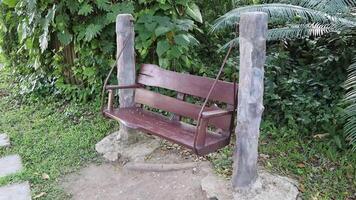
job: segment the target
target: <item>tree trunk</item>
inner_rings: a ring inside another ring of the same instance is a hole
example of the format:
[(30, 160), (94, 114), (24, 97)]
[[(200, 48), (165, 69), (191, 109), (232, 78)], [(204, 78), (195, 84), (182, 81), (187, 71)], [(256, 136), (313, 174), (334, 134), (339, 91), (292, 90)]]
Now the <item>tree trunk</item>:
[(240, 29), (240, 61), (239, 86), (237, 120), (237, 125), (235, 131), (237, 138), (236, 145), (237, 143), (236, 151), (234, 157), (234, 168), (232, 182), (234, 189), (245, 189), (252, 185), (257, 180), (257, 170), (258, 148), (259, 131), (262, 114), (264, 109), (263, 105), (264, 77), (264, 67), (266, 56), (266, 46), (267, 24), (268, 18), (266, 13), (260, 12), (249, 12), (241, 15), (239, 27)]

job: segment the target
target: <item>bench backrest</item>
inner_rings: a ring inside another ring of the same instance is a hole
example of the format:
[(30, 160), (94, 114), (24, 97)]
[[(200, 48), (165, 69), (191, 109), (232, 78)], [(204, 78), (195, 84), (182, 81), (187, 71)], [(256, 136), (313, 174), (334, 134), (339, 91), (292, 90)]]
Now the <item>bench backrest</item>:
[[(211, 87), (215, 79), (187, 74), (186, 74), (165, 70), (156, 65), (148, 64), (144, 64), (141, 68), (137, 81), (140, 84), (148, 86), (164, 88), (167, 89), (172, 90), (189, 95), (202, 98), (206, 98)], [(147, 105), (147, 106), (166, 111), (182, 116), (197, 120), (201, 106), (201, 105), (192, 104), (172, 97), (167, 96), (145, 89), (141, 89), (136, 89), (135, 96), (135, 102), (141, 104)], [(234, 105), (234, 85), (235, 84), (223, 81), (219, 81), (213, 91), (209, 100), (221, 102), (230, 105)], [(225, 130), (229, 130), (231, 121), (231, 116), (223, 116), (210, 120), (210, 124), (218, 128)], [(205, 111), (221, 109), (216, 107), (207, 107)]]

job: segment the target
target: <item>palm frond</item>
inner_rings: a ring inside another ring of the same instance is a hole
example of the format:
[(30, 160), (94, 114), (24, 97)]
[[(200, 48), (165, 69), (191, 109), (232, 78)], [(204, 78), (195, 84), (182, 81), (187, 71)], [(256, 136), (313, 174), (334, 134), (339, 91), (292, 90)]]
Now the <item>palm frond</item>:
[[(338, 30), (337, 28), (331, 25), (327, 25), (315, 23), (311, 23), (313, 24), (304, 24), (292, 25), (288, 27), (278, 28), (268, 30), (267, 40), (270, 41), (275, 41), (285, 39), (294, 39), (311, 36), (318, 37), (319, 37), (325, 34)], [(239, 44), (239, 37), (237, 37), (222, 46), (219, 50), (220, 51), (227, 48), (232, 44), (237, 45)]]
[(348, 69), (349, 72), (348, 77), (345, 83), (345, 88), (347, 91), (344, 101), (348, 105), (345, 109), (345, 114), (346, 122), (344, 126), (344, 130), (346, 135), (346, 138), (350, 143), (353, 147), (353, 150), (356, 151), (356, 57), (353, 62), (354, 63), (350, 65)]
[(241, 14), (245, 12), (249, 12), (258, 11), (267, 13), (271, 19), (282, 19), (288, 21), (293, 21), (298, 17), (304, 22), (324, 24), (334, 24), (339, 26), (354, 27), (356, 26), (356, 22), (343, 18), (331, 15), (325, 12), (320, 11), (289, 4), (285, 4), (271, 3), (273, 4), (268, 4), (254, 5), (241, 7), (234, 9), (217, 19), (212, 27), (212, 31), (216, 31), (224, 28), (232, 26), (238, 22)]
[(299, 1), (301, 0), (297, 0), (295, 1), (300, 2), (299, 5), (304, 6), (313, 7), (330, 6), (337, 6), (352, 7), (356, 6), (356, 0), (305, 0)]
[(348, 11), (349, 11), (350, 7), (352, 7), (356, 6), (356, 0), (301, 0), (303, 1), (297, 0), (296, 5), (298, 5), (304, 7), (313, 9), (320, 10), (330, 13), (344, 13)]
[(313, 36), (315, 37), (319, 37), (325, 34), (338, 30), (338, 28), (329, 24), (324, 24), (313, 23), (309, 24), (304, 24), (292, 25), (287, 27), (270, 29), (268, 32), (268, 40), (275, 41), (275, 40), (288, 39), (295, 39), (303, 37)]

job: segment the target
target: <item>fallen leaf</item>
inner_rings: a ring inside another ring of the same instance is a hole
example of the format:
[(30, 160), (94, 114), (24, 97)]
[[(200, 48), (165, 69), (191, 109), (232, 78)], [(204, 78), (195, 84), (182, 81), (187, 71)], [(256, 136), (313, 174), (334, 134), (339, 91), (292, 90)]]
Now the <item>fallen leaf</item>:
[(41, 193), (35, 196), (34, 195), (34, 199), (37, 199), (42, 197), (47, 194), (45, 193), (47, 192), (41, 192)]
[(305, 190), (305, 186), (302, 184), (299, 185), (299, 190), (303, 193)]
[(320, 139), (324, 138), (330, 135), (328, 134), (330, 133), (326, 133), (324, 134), (317, 134), (313, 136), (313, 138)]
[(264, 154), (260, 154), (260, 156), (259, 154), (260, 158), (265, 159), (267, 159), (271, 156)]
[(298, 166), (297, 167), (301, 168), (305, 168), (305, 164), (304, 163), (300, 163), (296, 165)]
[(50, 178), (50, 176), (48, 174), (44, 173), (42, 175), (42, 179), (47, 180), (51, 179)]

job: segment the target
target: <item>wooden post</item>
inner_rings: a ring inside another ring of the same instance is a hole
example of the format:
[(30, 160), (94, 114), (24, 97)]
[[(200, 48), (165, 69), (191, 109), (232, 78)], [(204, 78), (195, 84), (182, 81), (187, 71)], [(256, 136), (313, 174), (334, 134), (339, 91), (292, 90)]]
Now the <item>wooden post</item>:
[(238, 107), (237, 116), (237, 125), (235, 131), (237, 138), (236, 144), (237, 145), (234, 157), (234, 169), (233, 173), (232, 184), (235, 189), (245, 189), (250, 187), (256, 181), (257, 177), (258, 142), (259, 136), (259, 131), (262, 114), (264, 109), (263, 105), (264, 77), (264, 66), (266, 58), (266, 41), (268, 18), (267, 14), (262, 12), (250, 12), (241, 14), (239, 26), (240, 40), (240, 59), (239, 82)]
[[(116, 23), (117, 47), (117, 54), (119, 54), (124, 47), (122, 55), (118, 58), (117, 63), (117, 76), (119, 85), (131, 85), (135, 84), (136, 78), (135, 60), (134, 41), (135, 36), (134, 31), (133, 17), (129, 14), (120, 14), (117, 16)], [(134, 106), (134, 89), (125, 89), (119, 91), (119, 102), (121, 108), (130, 107)], [(124, 140), (128, 139), (128, 133), (130, 129), (120, 122), (120, 129), (118, 139), (122, 139)]]

